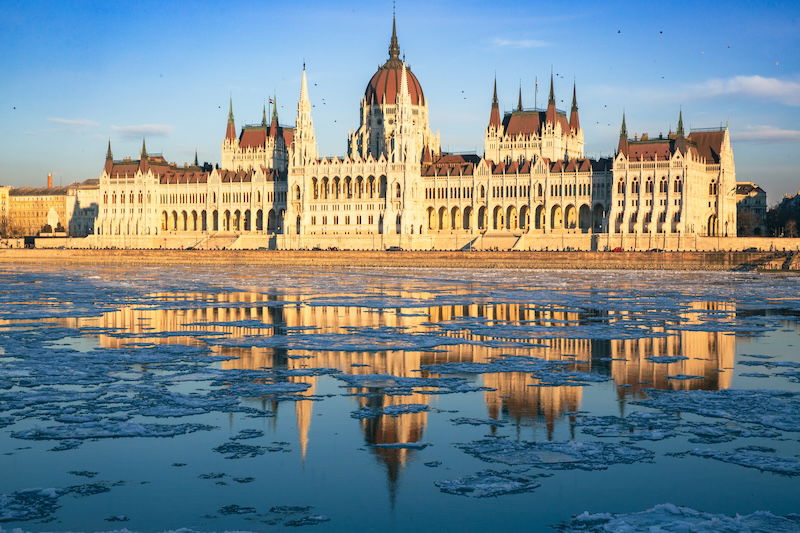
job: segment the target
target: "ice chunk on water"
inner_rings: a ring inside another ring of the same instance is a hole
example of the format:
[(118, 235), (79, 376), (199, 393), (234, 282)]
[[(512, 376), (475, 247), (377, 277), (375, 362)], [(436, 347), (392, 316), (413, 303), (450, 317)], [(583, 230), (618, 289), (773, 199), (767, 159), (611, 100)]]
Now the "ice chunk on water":
[(351, 417), (356, 419), (375, 418), (382, 415), (395, 416), (399, 416), (405, 414), (422, 412), (431, 409), (427, 404), (398, 404), (396, 405), (391, 405), (381, 408), (373, 408), (365, 407), (352, 412), (351, 413)]
[(651, 413), (635, 412), (626, 417), (606, 416), (581, 416), (575, 424), (580, 427), (583, 433), (589, 434), (598, 437), (616, 437), (634, 440), (660, 440), (676, 436), (676, 431), (681, 421), (677, 416), (664, 413)]
[(696, 449), (691, 451), (690, 454), (696, 456), (716, 459), (720, 461), (734, 464), (755, 469), (793, 476), (800, 475), (800, 460), (790, 457), (783, 457), (761, 453), (747, 448), (739, 448), (732, 452), (705, 449), (707, 450)]
[(451, 418), (451, 421), (456, 425), (469, 425), (478, 426), (482, 425), (499, 426), (504, 426), (507, 422), (506, 420), (494, 419), (486, 419), (463, 417)]
[(506, 494), (531, 492), (542, 485), (535, 480), (535, 476), (527, 476), (507, 471), (484, 470), (474, 474), (451, 480), (436, 481), (435, 484), (441, 491), (446, 493), (477, 498), (494, 497)]
[(237, 442), (229, 442), (216, 447), (212, 450), (224, 455), (226, 459), (254, 458), (267, 452), (287, 452), (291, 450), (283, 443), (274, 443), (270, 446), (250, 445)]
[(685, 356), (650, 356), (645, 358), (655, 363), (662, 364), (668, 364), (678, 362), (683, 360), (687, 360), (690, 358)]
[(777, 533), (800, 531), (800, 515), (795, 514), (784, 516), (778, 516), (766, 511), (758, 511), (751, 514), (731, 516), (704, 512), (667, 503), (657, 505), (644, 511), (618, 514), (604, 513), (593, 514), (586, 512), (565, 523), (555, 526), (559, 530), (567, 532), (589, 531), (602, 532), (669, 532), (673, 531), (705, 533), (732, 532), (770, 532)]
[(689, 391), (664, 391), (652, 390), (648, 391), (650, 398), (631, 402), (635, 404), (658, 409), (668, 412), (689, 412), (705, 416), (731, 419), (737, 421), (757, 424), (785, 431), (800, 431), (800, 393), (784, 391), (723, 389), (718, 391), (695, 390)]
[(0, 494), (0, 522), (9, 521), (20, 521), (46, 518), (59, 508), (58, 499), (60, 491), (54, 488), (42, 489), (36, 489), (19, 490), (8, 494)]
[(145, 437), (171, 437), (199, 431), (207, 431), (217, 429), (213, 426), (198, 424), (142, 424), (130, 422), (123, 422), (106, 421), (102, 422), (92, 422), (81, 424), (41, 427), (36, 427), (11, 433), (14, 438), (30, 440), (79, 440), (103, 438)]
[(467, 453), (485, 461), (514, 465), (530, 465), (538, 468), (559, 470), (564, 469), (603, 470), (614, 464), (642, 462), (650, 462), (654, 456), (653, 452), (642, 448), (622, 443), (576, 442), (578, 441), (556, 442), (540, 442), (514, 441), (503, 438), (479, 440), (457, 446)]

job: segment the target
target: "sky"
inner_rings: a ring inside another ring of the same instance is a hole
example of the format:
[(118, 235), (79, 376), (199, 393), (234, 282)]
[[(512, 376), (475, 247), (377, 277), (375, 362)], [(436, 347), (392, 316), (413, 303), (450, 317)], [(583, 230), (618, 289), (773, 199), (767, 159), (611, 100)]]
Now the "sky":
[[(370, 78), (387, 57), (392, 17), (392, 0), (323, 2), (73, 1), (0, 1), (0, 184), (44, 186), (48, 172), (59, 185), (99, 176), (109, 139), (116, 159), (139, 156), (143, 137), (149, 150), (180, 164), (192, 161), (196, 149), (201, 161), (218, 162), (231, 97), (237, 126), (261, 121), (262, 106), (275, 94), (281, 123), (294, 124), (302, 64), (306, 62), (319, 152), (323, 155), (344, 155), (348, 132), (358, 126), (359, 101)], [(630, 135), (666, 133), (675, 127), (680, 110), (688, 128), (729, 126), (732, 137), (738, 181), (753, 180), (766, 188), (770, 205), (800, 189), (800, 166), (794, 158), (800, 153), (800, 2), (652, 2), (418, 1), (396, 0), (397, 26), (401, 52), (420, 82), (429, 105), (431, 129), (440, 132), (443, 151), (482, 151), (495, 75), (502, 109), (512, 110), (521, 86), (525, 107), (546, 104), (550, 71), (554, 73), (558, 108), (568, 108), (574, 80), (588, 156), (613, 155), (624, 110)]]

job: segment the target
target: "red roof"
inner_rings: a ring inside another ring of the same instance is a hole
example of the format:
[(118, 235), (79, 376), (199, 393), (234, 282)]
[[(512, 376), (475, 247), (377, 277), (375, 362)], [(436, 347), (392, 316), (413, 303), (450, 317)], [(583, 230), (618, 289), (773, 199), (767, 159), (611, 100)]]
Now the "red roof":
[[(546, 118), (546, 113), (541, 111), (515, 111), (505, 115), (503, 120), (504, 132), (505, 135), (515, 137), (519, 135), (529, 136), (532, 135), (541, 135), (542, 126), (545, 122)], [(560, 124), (563, 132), (568, 132), (570, 129), (565, 112), (556, 111), (556, 123)]]
[[(402, 71), (402, 63), (398, 61), (390, 60), (377, 70), (369, 82), (365, 91), (365, 98), (368, 104), (382, 104), (385, 95), (385, 104), (396, 104), (396, 97), (400, 88), (400, 78)], [(420, 84), (415, 75), (411, 72), (410, 68), (406, 64), (406, 78), (411, 101), (413, 105), (424, 105), (424, 95)]]
[(724, 129), (712, 131), (693, 131), (688, 136), (688, 140), (694, 143), (699, 156), (705, 159), (707, 163), (713, 163), (718, 164), (720, 161), (720, 155), (724, 138)]
[(248, 126), (243, 128), (240, 137), (239, 142), (240, 148), (244, 149), (249, 148), (263, 147), (266, 145), (267, 131), (266, 126), (258, 126), (252, 127)]
[(670, 140), (666, 139), (662, 141), (629, 142), (627, 156), (631, 161), (646, 160), (644, 161), (665, 160), (670, 158), (672, 153)]

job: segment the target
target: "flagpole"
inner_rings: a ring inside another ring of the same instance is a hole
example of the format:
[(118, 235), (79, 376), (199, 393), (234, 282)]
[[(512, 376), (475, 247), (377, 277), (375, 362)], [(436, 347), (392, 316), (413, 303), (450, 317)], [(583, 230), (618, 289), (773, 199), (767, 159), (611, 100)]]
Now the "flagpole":
[(535, 101), (534, 108), (538, 109), (538, 77), (539, 76), (535, 77)]

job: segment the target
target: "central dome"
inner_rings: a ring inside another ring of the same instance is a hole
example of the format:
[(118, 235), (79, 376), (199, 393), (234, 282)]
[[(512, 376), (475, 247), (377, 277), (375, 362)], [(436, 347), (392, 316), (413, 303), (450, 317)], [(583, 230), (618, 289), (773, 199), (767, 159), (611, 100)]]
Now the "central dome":
[[(396, 26), (393, 18), (393, 26), (389, 49), (389, 58), (385, 64), (378, 69), (369, 82), (365, 91), (365, 99), (368, 104), (380, 105), (384, 103), (392, 105), (396, 104), (397, 96), (400, 89), (403, 61), (399, 59), (400, 50), (396, 34)], [(412, 105), (424, 105), (424, 95), (420, 83), (406, 64), (406, 79)]]

